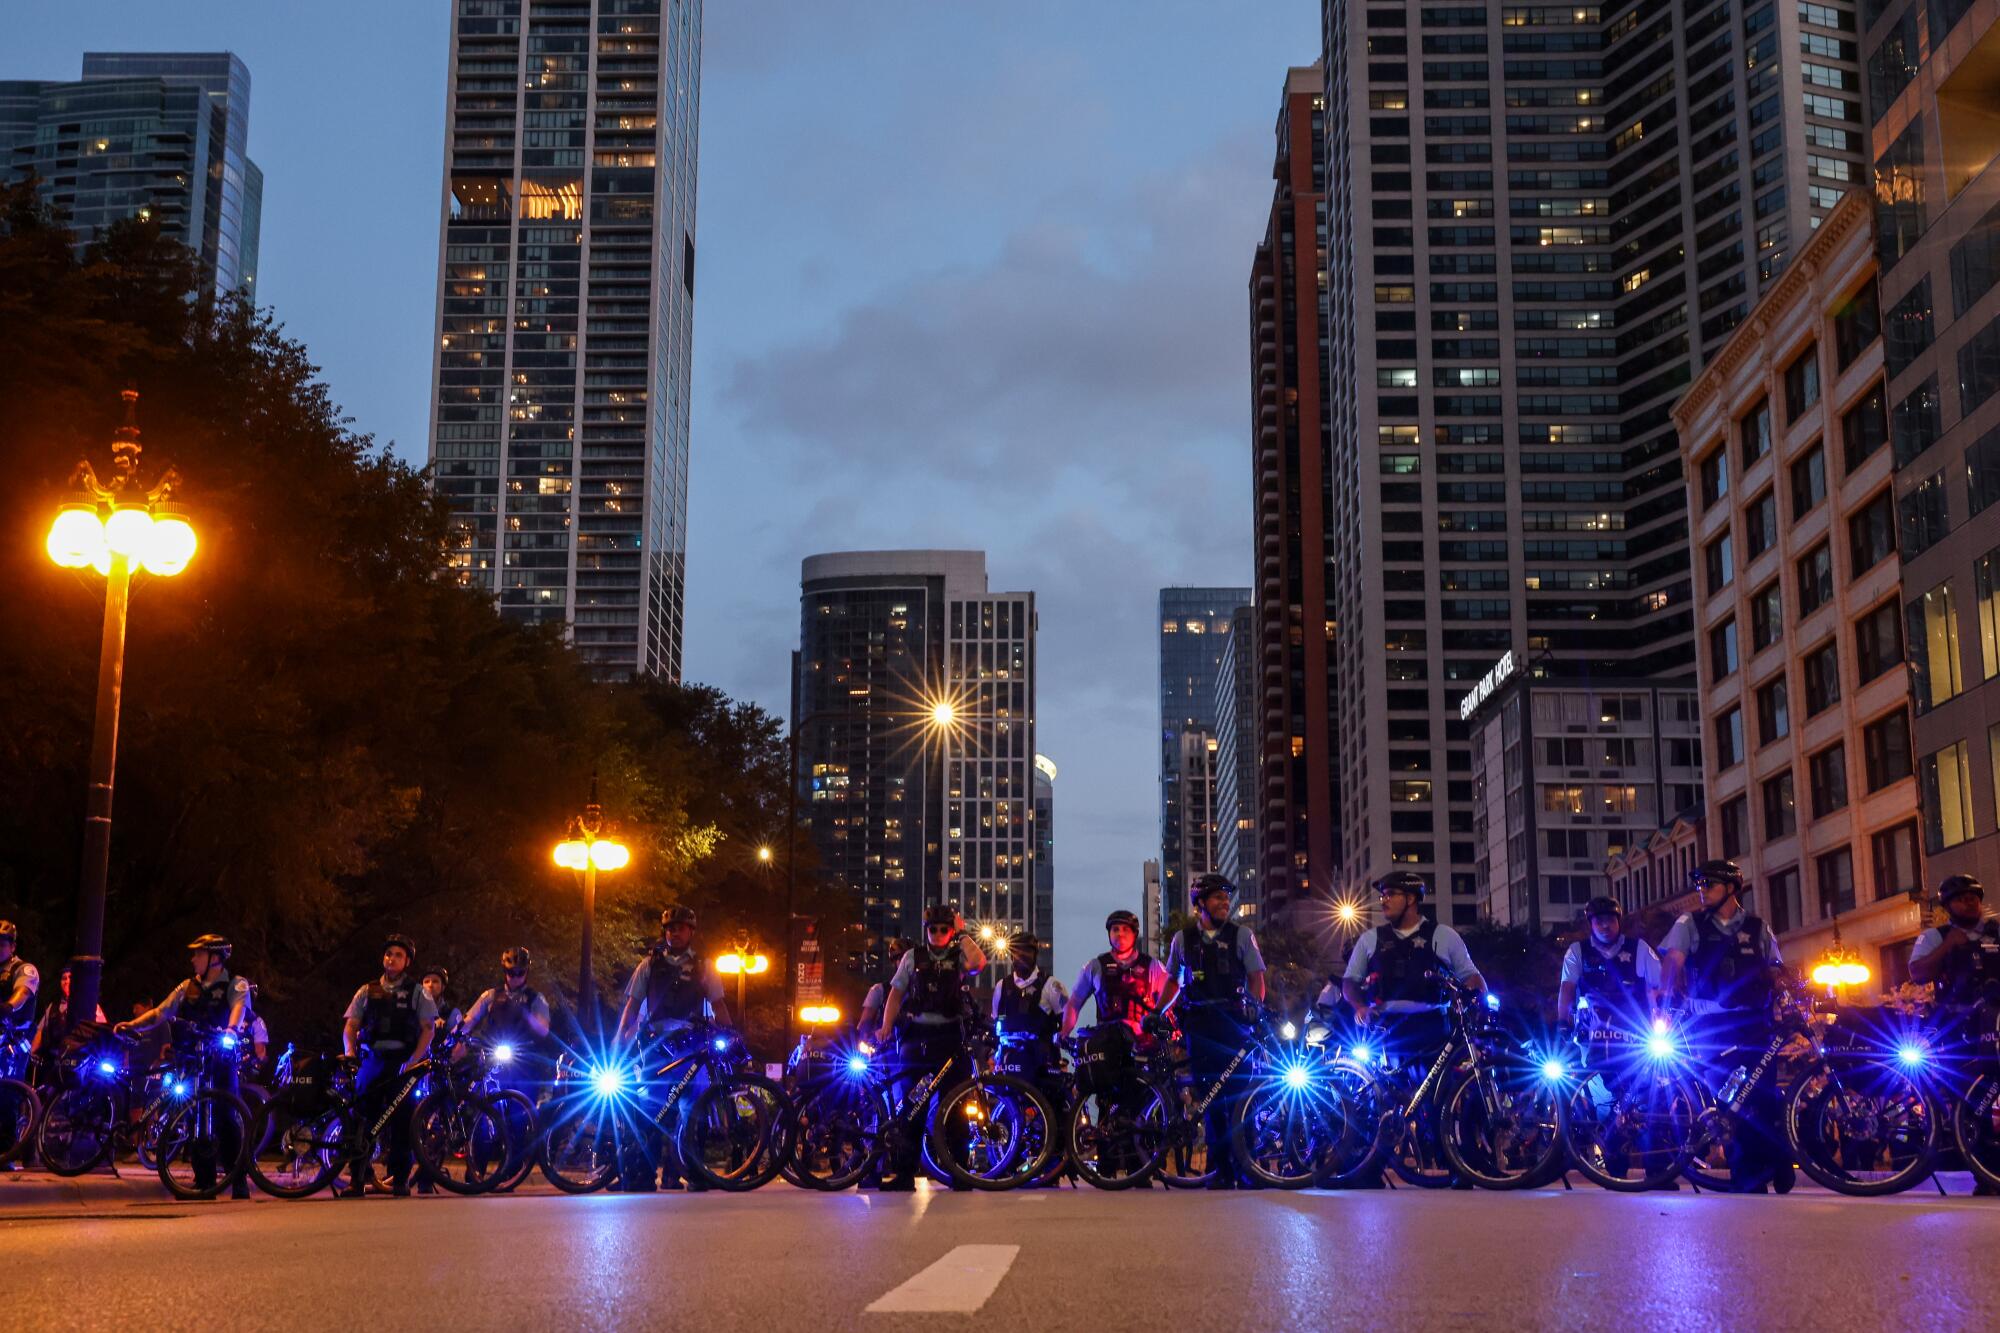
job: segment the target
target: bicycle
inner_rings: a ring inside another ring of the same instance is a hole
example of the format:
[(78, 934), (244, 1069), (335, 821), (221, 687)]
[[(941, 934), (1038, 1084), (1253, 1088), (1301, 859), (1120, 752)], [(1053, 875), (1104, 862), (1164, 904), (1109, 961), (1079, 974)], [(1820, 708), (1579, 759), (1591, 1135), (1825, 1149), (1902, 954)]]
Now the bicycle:
[(1565, 1146), (1570, 1163), (1592, 1182), (1615, 1193), (1663, 1189), (1682, 1173), (1691, 1126), (1706, 1104), (1703, 1092), (1685, 1070), (1686, 1037), (1666, 1016), (1653, 1018), (1640, 1034), (1605, 1015), (1594, 1015), (1592, 1023), (1580, 1024), (1576, 1037), (1578, 1074), (1570, 1086), (1563, 1122)]
[[(479, 1098), (491, 1103), (505, 1122), (507, 1153), (503, 1172), (495, 1183), (487, 1185), (481, 1175), (479, 1188), (466, 1190), (462, 1178), (435, 1182), (452, 1192), (473, 1193), (512, 1189), (536, 1167), (540, 1142), (536, 1102), (520, 1090), (502, 1087), (497, 1072), (512, 1065), (517, 1055), (510, 1043), (479, 1044), (470, 1041), (465, 1033), (447, 1032), (435, 1039), (429, 1052), (429, 1071), (420, 1091), (415, 1116), (424, 1118), (424, 1101), (441, 1093), (458, 1102)], [(491, 1153), (491, 1144), (468, 1143), (455, 1150)]]
[(28, 1075), (31, 1061), (29, 1039), (24, 1035), (8, 1035), (0, 1038), (0, 1140), (6, 1145), (0, 1148), (0, 1166), (26, 1157), (32, 1148), (42, 1103)]
[[(565, 1193), (584, 1194), (607, 1188), (619, 1173), (626, 1147), (645, 1145), (649, 1172), (663, 1142), (672, 1145), (681, 1169), (693, 1184), (731, 1192), (751, 1191), (774, 1179), (790, 1158), (795, 1112), (790, 1099), (778, 1083), (744, 1067), (740, 1037), (702, 1022), (659, 1042), (656, 1053), (608, 1060), (582, 1070), (565, 1066), (559, 1094), (538, 1161), (544, 1177)], [(640, 1074), (657, 1059), (665, 1060), (645, 1076)], [(648, 1089), (666, 1089), (655, 1098)]]

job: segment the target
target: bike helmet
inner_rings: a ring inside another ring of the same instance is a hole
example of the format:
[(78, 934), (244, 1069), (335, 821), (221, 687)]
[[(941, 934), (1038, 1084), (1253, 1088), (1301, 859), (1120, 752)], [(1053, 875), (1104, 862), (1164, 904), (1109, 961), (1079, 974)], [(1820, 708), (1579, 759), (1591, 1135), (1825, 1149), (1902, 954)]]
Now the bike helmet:
[(663, 929), (671, 929), (683, 925), (691, 929), (697, 925), (697, 916), (693, 909), (679, 904), (675, 904), (662, 911), (661, 922)]
[(1428, 883), (1421, 875), (1410, 871), (1394, 871), (1378, 879), (1373, 886), (1378, 895), (1394, 891), (1404, 892), (1422, 901), (1428, 894)]
[(1622, 909), (1616, 900), (1608, 896), (1599, 895), (1590, 900), (1585, 909), (1586, 919), (1604, 916), (1622, 917)]
[(1189, 893), (1190, 907), (1199, 908), (1205, 898), (1219, 891), (1233, 898), (1236, 892), (1235, 885), (1225, 877), (1216, 873), (1207, 873), (1196, 878), (1190, 888)]
[(1947, 905), (1955, 898), (1967, 893), (1978, 895), (1983, 901), (1984, 893), (1983, 886), (1977, 878), (1964, 874), (1954, 874), (1943, 880), (1938, 887), (1937, 896), (1940, 907)]
[(1701, 864), (1689, 872), (1688, 880), (1690, 887), (1699, 890), (1713, 884), (1727, 884), (1740, 891), (1744, 882), (1744, 877), (1739, 866), (1733, 861), (1725, 859), (1712, 859)]
[(1024, 952), (1032, 954), (1038, 950), (1040, 942), (1034, 934), (1024, 931), (1015, 936), (1009, 941), (1010, 949), (1013, 954), (1018, 955)]
[(500, 959), (503, 970), (524, 972), (531, 966), (531, 952), (524, 946), (517, 946), (504, 951)]
[(405, 934), (398, 932), (389, 934), (384, 941), (383, 948), (384, 952), (393, 947), (400, 947), (405, 953), (407, 958), (413, 962), (416, 956), (416, 946), (412, 938)]
[(448, 969), (443, 964), (434, 964), (425, 968), (420, 975), (420, 980), (426, 980), (433, 976), (438, 977), (444, 986), (449, 986), (450, 980)]
[(1117, 926), (1123, 925), (1137, 933), (1140, 928), (1139, 918), (1133, 912), (1121, 909), (1110, 913), (1105, 920), (1105, 928), (1107, 932)]
[(218, 934), (208, 933), (195, 938), (186, 948), (189, 952), (201, 950), (222, 954), (226, 958), (233, 948), (228, 939)]
[(925, 915), (926, 929), (937, 926), (955, 926), (957, 921), (957, 910), (947, 903), (935, 903), (926, 908)]

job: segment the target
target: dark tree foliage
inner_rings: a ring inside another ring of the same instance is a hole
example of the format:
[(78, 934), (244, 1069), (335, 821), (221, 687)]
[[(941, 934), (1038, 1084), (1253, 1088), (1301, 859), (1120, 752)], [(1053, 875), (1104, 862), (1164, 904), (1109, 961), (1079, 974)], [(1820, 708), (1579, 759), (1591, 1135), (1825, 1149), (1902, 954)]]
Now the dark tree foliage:
[[(490, 601), (445, 577), (447, 516), (419, 473), (349, 425), (303, 349), (268, 314), (240, 301), (198, 303), (190, 256), (150, 223), (121, 224), (78, 259), (69, 234), (18, 186), (0, 193), (0, 551), (7, 591), (0, 608), (0, 911), (22, 923), (23, 952), (51, 973), (70, 950), (103, 601), (101, 578), (53, 566), (41, 543), (77, 457), (105, 468), (123, 386), (140, 388), (144, 477), (176, 464), (201, 548), (182, 576), (133, 582), (106, 941), (108, 1013), (160, 995), (182, 972), (190, 936), (217, 929), (237, 941), (237, 967), (262, 985), (261, 1008), (302, 1035), (331, 1031), (346, 997), (376, 968), (382, 934), (396, 928), (416, 936), (423, 961), (447, 961), (462, 1005), (496, 977), (498, 951), (518, 942), (536, 953), (536, 985), (568, 995), (575, 985), (582, 894), (550, 852), (598, 773), (604, 807), (634, 851), (631, 868), (599, 879), (597, 987), (613, 996), (672, 900), (697, 907), (709, 949), (726, 947), (740, 928), (775, 956), (782, 943), (785, 755), (780, 721), (711, 689), (650, 682), (597, 684), (557, 634), (504, 622)], [(817, 891), (802, 839), (801, 911), (844, 915), (845, 902)], [(774, 1026), (783, 988), (778, 968), (757, 979), (762, 1027)]]

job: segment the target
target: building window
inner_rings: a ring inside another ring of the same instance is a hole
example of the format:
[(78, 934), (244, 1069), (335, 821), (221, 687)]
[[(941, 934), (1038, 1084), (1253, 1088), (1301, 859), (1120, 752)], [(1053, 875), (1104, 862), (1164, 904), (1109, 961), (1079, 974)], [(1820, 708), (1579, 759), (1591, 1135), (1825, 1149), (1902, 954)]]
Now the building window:
[(1705, 552), (1705, 557), (1708, 592), (1713, 595), (1728, 585), (1733, 577), (1733, 553), (1730, 535), (1725, 534), (1708, 545)]
[(1746, 471), (1770, 452), (1772, 445), (1772, 423), (1768, 400), (1762, 400), (1738, 423), (1742, 465)]
[(1729, 474), (1727, 452), (1725, 448), (1718, 447), (1699, 462), (1699, 480), (1703, 510), (1708, 509), (1728, 494)]
[(1923, 758), (1921, 765), (1921, 786), (1920, 809), (1924, 820), (1926, 849), (1933, 853), (1958, 845), (1973, 836), (1970, 774), (1967, 742), (1959, 740)]
[(1782, 935), (1802, 923), (1802, 906), (1799, 899), (1799, 874), (1796, 866), (1768, 874), (1766, 881), (1767, 899), (1766, 906), (1770, 919), (1768, 924), (1773, 931)]
[(1956, 696), (1962, 689), (1957, 618), (1951, 580), (1945, 581), (1908, 605), (1913, 694), (1920, 715)]
[(1711, 656), (1711, 680), (1719, 680), (1732, 674), (1738, 669), (1738, 646), (1736, 621), (1731, 618), (1709, 632)]
[(1975, 567), (1975, 592), (1978, 609), (1983, 679), (1991, 679), (2000, 672), (2000, 547), (1980, 558)]
[(1778, 510), (1774, 490), (1767, 490), (1760, 496), (1751, 502), (1745, 511), (1746, 546), (1748, 558), (1755, 559), (1777, 543)]
[(1793, 462), (1790, 471), (1794, 519), (1802, 518), (1825, 499), (1827, 491), (1824, 448), (1816, 442), (1812, 448)]
[(1578, 815), (1582, 814), (1584, 809), (1584, 789), (1580, 786), (1554, 786), (1544, 785), (1543, 790), (1543, 810), (1548, 813)]
[(1876, 235), (1878, 264), (1885, 272), (1914, 246), (1926, 223), (1923, 181), (1924, 151), (1924, 118), (1913, 117), (1903, 133), (1875, 160)]
[(1724, 857), (1734, 859), (1744, 856), (1748, 844), (1747, 831), (1747, 798), (1738, 797), (1723, 803), (1719, 812), (1720, 835)]
[(1822, 818), (1845, 807), (1848, 802), (1844, 744), (1837, 743), (1809, 757), (1809, 779), (1812, 796), (1812, 810), (1815, 818)]
[[(1837, 309), (1834, 315), (1837, 367), (1843, 371), (1880, 333), (1876, 281), (1872, 276), (1865, 285)], [(1834, 162), (1844, 170), (1847, 164), (1836, 159), (1827, 159), (1809, 155), (1809, 159), (1819, 162)]]
[(1820, 396), (1820, 377), (1816, 344), (1809, 346), (1787, 366), (1784, 372), (1784, 380), (1788, 422), (1796, 422), (1802, 414), (1818, 403)]
[(1762, 783), (1761, 788), (1764, 828), (1764, 837), (1769, 841), (1793, 835), (1797, 829), (1793, 775), (1788, 770)]
[(1837, 702), (1841, 696), (1837, 643), (1834, 639), (1828, 639), (1822, 646), (1806, 655), (1802, 662), (1808, 718), (1816, 716)]
[(2000, 724), (1995, 724), (1989, 728), (1989, 761), (1994, 785), (1996, 825), (2000, 825)]
[(1882, 387), (1879, 382), (1841, 417), (1845, 468), (1849, 475), (1859, 468), (1887, 439), (1888, 431)]
[(1788, 735), (1790, 731), (1786, 678), (1782, 673), (1757, 691), (1759, 746), (1770, 744)]
[(1902, 496), (1898, 502), (1900, 522), (1900, 550), (1906, 559), (1917, 556), (1943, 538), (1948, 528), (1944, 476), (1941, 472), (1919, 482)]
[(2000, 278), (2000, 206), (1989, 210), (1950, 251), (1950, 265), (1954, 318), (1960, 318), (1989, 291)]
[(1898, 893), (1922, 893), (1921, 874), (1918, 852), (1916, 823), (1908, 822), (1879, 832), (1870, 837), (1874, 877), (1875, 899), (1879, 901)]
[(1893, 495), (1886, 488), (1848, 518), (1850, 546), (1850, 579), (1855, 578), (1896, 552)]
[(1842, 847), (1815, 858), (1815, 867), (1818, 884), (1821, 917), (1829, 917), (1841, 912), (1852, 912), (1856, 906), (1852, 868), (1852, 855), (1850, 849)]
[(1865, 684), (1901, 664), (1903, 657), (1899, 617), (1895, 601), (1891, 600), (1882, 603), (1858, 619), (1855, 625), (1857, 684)]
[(1718, 771), (1727, 769), (1742, 761), (1744, 754), (1744, 740), (1741, 707), (1734, 706), (1715, 718), (1716, 764)]
[(1801, 619), (1809, 615), (1830, 600), (1832, 595), (1832, 571), (1829, 545), (1823, 542), (1797, 561), (1798, 587)]
[(1894, 464), (1899, 469), (1906, 466), (1936, 442), (1941, 433), (1940, 403), (1937, 376), (1933, 373), (1895, 405), (1891, 419)]
[(1961, 346), (1958, 353), (1961, 417), (1969, 416), (2000, 387), (2000, 317), (1996, 317)]
[(1907, 708), (1899, 708), (1866, 726), (1863, 732), (1866, 790), (1872, 793), (1909, 776), (1912, 772), (1910, 734)]
[(1888, 313), (1884, 323), (1884, 362), (1888, 378), (1893, 379), (1907, 368), (1930, 347), (1934, 337), (1934, 324), (1929, 280), (1926, 275)]
[(1780, 582), (1775, 579), (1752, 595), (1750, 605), (1753, 652), (1760, 651), (1778, 641), (1783, 632), (1782, 598)]
[(2000, 498), (2000, 426), (1987, 432), (1966, 449), (1965, 458), (1968, 482), (1968, 515), (1976, 516)]

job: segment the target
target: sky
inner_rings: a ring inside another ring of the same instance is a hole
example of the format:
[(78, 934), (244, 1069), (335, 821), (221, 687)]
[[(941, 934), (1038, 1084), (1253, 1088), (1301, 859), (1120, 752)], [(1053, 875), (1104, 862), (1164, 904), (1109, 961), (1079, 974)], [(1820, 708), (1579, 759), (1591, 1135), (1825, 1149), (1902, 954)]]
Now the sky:
[[(1102, 946), (1104, 913), (1138, 905), (1142, 861), (1158, 854), (1157, 593), (1163, 584), (1246, 585), (1251, 579), (1251, 438), (1247, 278), (1271, 200), (1273, 136), (1286, 69), (1318, 55), (1318, 6), (1311, 0), (1020, 0), (1007, 6), (918, 0), (707, 0), (701, 107), (685, 676), (785, 714), (804, 555), (881, 546), (985, 549), (992, 588), (1038, 595), (1038, 749), (1056, 764), (1057, 969), (1069, 975)], [(10, 13), (0, 78), (77, 78), (84, 50), (234, 50), (251, 72), (250, 152), (265, 174), (258, 297), (308, 349), (355, 425), (419, 464), (426, 450), (449, 27), (445, 0), (174, 0), (74, 0)]]

